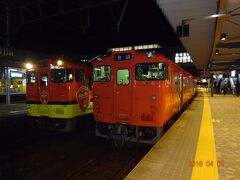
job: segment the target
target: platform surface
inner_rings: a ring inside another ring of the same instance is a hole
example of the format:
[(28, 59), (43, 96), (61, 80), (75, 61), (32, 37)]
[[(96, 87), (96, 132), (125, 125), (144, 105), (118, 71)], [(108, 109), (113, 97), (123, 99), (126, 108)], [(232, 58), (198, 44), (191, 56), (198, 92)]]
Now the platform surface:
[(141, 179), (148, 179), (157, 180), (166, 179), (168, 180), (173, 179), (186, 180), (191, 179), (195, 180), (205, 179), (209, 180), (214, 179), (240, 179), (240, 97), (228, 95), (226, 96), (220, 95), (212, 97), (203, 89), (200, 89), (195, 99), (174, 124), (154, 146), (149, 152), (128, 175), (126, 179), (130, 180)]
[(1, 101), (0, 106), (0, 121), (2, 116), (3, 117), (14, 115), (25, 114), (26, 114), (26, 104), (24, 103), (15, 103), (13, 102), (12, 104), (8, 105), (6, 103), (2, 103)]

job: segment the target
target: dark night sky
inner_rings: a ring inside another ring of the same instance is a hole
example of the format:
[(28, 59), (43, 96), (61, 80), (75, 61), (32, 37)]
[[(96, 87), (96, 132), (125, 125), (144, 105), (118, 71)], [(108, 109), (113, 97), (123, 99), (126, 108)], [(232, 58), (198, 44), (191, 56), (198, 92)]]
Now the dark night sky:
[[(34, 23), (23, 25), (11, 40), (11, 46), (14, 48), (27, 50), (44, 53), (60, 53), (58, 54), (71, 53), (75, 54), (84, 53), (94, 53), (105, 50), (108, 47), (114, 47), (128, 45), (152, 43), (160, 43), (162, 46), (167, 47), (181, 46), (180, 42), (167, 22), (158, 6), (156, 5), (154, 0), (129, 0), (129, 2), (120, 27), (120, 31), (119, 35), (114, 28), (114, 22), (107, 6), (97, 7), (99, 8), (90, 9), (90, 26), (83, 32), (80, 27), (80, 12), (76, 12), (69, 14), (60, 16), (46, 20), (39, 21)], [(29, 0), (22, 0), (20, 1), (8, 0), (10, 7), (18, 6), (31, 1)], [(118, 4), (117, 3), (113, 6), (114, 13), (118, 14), (124, 3)], [(2, 22), (2, 26), (0, 29), (4, 30)], [(15, 28), (13, 24), (11, 29)], [(2, 35), (5, 32), (1, 32)]]

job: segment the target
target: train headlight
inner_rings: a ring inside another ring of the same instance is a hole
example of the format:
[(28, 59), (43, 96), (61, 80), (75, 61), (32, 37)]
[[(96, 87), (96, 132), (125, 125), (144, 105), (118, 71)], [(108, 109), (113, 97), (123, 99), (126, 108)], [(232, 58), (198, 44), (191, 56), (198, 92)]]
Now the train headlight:
[(157, 100), (157, 96), (154, 95), (150, 98), (154, 101)]
[(62, 60), (58, 60), (57, 63), (58, 67), (59, 66), (63, 65), (63, 61)]
[(32, 69), (33, 67), (34, 66), (30, 63), (26, 63), (25, 65), (26, 69)]

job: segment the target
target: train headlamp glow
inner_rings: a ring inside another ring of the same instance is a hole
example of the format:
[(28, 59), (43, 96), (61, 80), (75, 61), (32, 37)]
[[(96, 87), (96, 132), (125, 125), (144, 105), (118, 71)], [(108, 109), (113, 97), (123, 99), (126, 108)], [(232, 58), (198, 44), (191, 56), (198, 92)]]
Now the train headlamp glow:
[(154, 101), (157, 100), (157, 96), (154, 95), (150, 98)]
[(30, 63), (26, 63), (25, 65), (26, 69), (32, 69), (33, 67), (34, 66)]
[(62, 60), (58, 60), (57, 63), (58, 67), (59, 66), (63, 65), (63, 61)]

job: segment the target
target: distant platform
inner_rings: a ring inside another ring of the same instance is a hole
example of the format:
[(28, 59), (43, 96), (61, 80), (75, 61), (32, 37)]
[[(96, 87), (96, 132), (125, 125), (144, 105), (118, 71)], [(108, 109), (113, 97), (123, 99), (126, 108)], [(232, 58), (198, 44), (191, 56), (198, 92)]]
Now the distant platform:
[(195, 180), (240, 179), (240, 127), (240, 98), (232, 95), (219, 95), (212, 97), (207, 93), (205, 88), (203, 89), (199, 89), (198, 95), (191, 104), (169, 130), (129, 174), (126, 179), (144, 179), (161, 180), (182, 179), (186, 180), (191, 179)]
[[(14, 93), (10, 93), (10, 95), (26, 95), (26, 91), (25, 93), (21, 92), (16, 92)], [(0, 95), (5, 96), (6, 96), (6, 93), (2, 93), (1, 91)]]
[(1, 122), (1, 117), (5, 117), (13, 115), (26, 114), (26, 104), (24, 103), (19, 103), (13, 102), (13, 103), (9, 105), (5, 105), (7, 104), (1, 102), (0, 105), (0, 120)]

